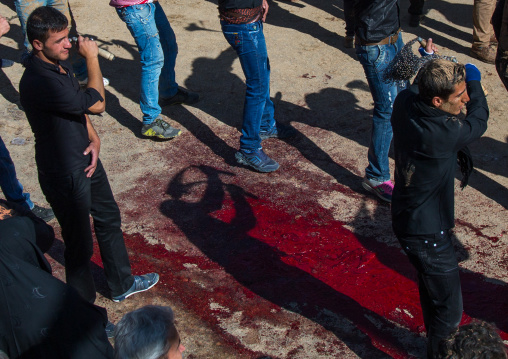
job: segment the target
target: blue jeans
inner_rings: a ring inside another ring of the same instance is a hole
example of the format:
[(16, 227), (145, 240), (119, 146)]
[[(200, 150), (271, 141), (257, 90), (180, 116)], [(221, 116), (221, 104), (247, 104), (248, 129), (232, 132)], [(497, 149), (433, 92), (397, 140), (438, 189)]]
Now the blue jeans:
[(427, 350), (427, 357), (432, 359), (437, 352), (440, 341), (445, 338), (458, 327), (462, 316), (463, 305), (458, 264), (449, 231), (443, 231), (437, 234), (429, 235), (397, 236), (400, 244), (418, 273), (418, 280), (421, 305), (428, 339)]
[(30, 199), (30, 193), (23, 193), (23, 186), (17, 179), (14, 164), (6, 147), (1, 137), (0, 138), (0, 187), (4, 195), (7, 200), (18, 204), (29, 210), (33, 208), (34, 204)]
[(267, 52), (265, 38), (263, 32), (263, 23), (259, 21), (249, 24), (230, 24), (221, 20), (222, 31), (225, 37), (228, 42), (237, 53), (246, 79), (246, 90), (243, 114), (243, 120), (241, 132), (240, 145), (241, 150), (253, 151), (261, 148), (261, 140), (259, 134), (260, 131), (267, 131), (275, 126), (274, 111), (274, 105), (270, 98), (270, 65)]
[(126, 24), (135, 40), (140, 54), (142, 67), (141, 72), (140, 106), (143, 113), (143, 124), (150, 124), (161, 114), (161, 108), (158, 103), (159, 97), (168, 98), (174, 96), (178, 90), (178, 85), (175, 80), (175, 66), (178, 49), (174, 32), (159, 2), (131, 6), (116, 9), (119, 16)]
[(363, 67), (374, 102), (373, 120), (371, 138), (368, 153), (368, 160), (369, 164), (366, 170), (366, 178), (373, 179), (381, 182), (388, 181), (390, 177), (388, 154), (393, 134), (390, 121), (394, 100), (400, 90), (396, 84), (385, 83), (382, 78), (384, 72), (391, 61), (401, 49), (404, 46), (400, 32), (399, 34), (398, 41), (393, 45), (356, 46), (356, 53), (359, 60)]

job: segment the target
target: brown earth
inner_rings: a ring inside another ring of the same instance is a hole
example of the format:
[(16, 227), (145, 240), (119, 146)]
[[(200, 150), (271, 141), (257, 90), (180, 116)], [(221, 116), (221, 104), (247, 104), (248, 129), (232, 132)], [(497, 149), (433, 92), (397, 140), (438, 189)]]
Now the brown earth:
[[(177, 323), (189, 358), (257, 358), (265, 355), (277, 358), (350, 358), (419, 357), (423, 355), (423, 331), (414, 274), (391, 231), (389, 208), (365, 192), (360, 185), (365, 166), (373, 102), (360, 64), (356, 61), (354, 50), (342, 48), (344, 29), (342, 2), (317, 0), (272, 1), (265, 30), (272, 69), (271, 92), (275, 102), (277, 119), (297, 129), (297, 138), (287, 141), (269, 140), (263, 145), (267, 153), (281, 163), (280, 170), (266, 176), (236, 165), (233, 156), (238, 144), (245, 81), (238, 59), (221, 34), (215, 2), (200, 0), (160, 1), (178, 38), (179, 52), (176, 71), (179, 84), (199, 93), (203, 100), (195, 106), (163, 109), (174, 125), (183, 129), (181, 137), (165, 143), (140, 138), (139, 55), (129, 31), (105, 0), (69, 0), (79, 31), (96, 36), (117, 58), (111, 62), (101, 60), (103, 73), (112, 83), (107, 89), (107, 112), (91, 118), (102, 141), (101, 156), (123, 215), (123, 226), (134, 272), (158, 270), (162, 281), (152, 290), (117, 304), (110, 302), (97, 255), (93, 258), (99, 293), (97, 304), (106, 307), (114, 323), (132, 309), (151, 303), (171, 305), (177, 313)], [(507, 340), (506, 299), (507, 289), (508, 125), (505, 120), (507, 94), (492, 66), (471, 59), (468, 55), (472, 36), (471, 3), (463, 0), (427, 2), (431, 10), (424, 24), (417, 29), (407, 27), (407, 0), (400, 4), (405, 41), (417, 36), (432, 37), (443, 53), (456, 56), (460, 62), (474, 62), (481, 70), (491, 112), (488, 131), (472, 148), (476, 169), (466, 190), (456, 189), (456, 244), (461, 261), (466, 321), (473, 317), (495, 322)], [(0, 72), (0, 132), (16, 165), (18, 176), (34, 201), (47, 206), (37, 181), (32, 133), (19, 104), (18, 86), (23, 69), (19, 63)], [(11, 1), (0, 0), (0, 13), (10, 19), (11, 31), (0, 40), (0, 55), (18, 61), (22, 47), (21, 30)], [(56, 276), (63, 279), (61, 241), (48, 253)], [(10, 143), (16, 137), (26, 141), (22, 146)]]

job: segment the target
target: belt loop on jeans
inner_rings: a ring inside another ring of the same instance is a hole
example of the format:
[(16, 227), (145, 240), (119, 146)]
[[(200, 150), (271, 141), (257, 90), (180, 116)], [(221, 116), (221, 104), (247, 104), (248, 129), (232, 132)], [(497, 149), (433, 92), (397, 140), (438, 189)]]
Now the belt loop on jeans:
[(401, 31), (400, 27), (395, 33), (391, 34), (377, 43), (368, 43), (364, 41), (357, 36), (355, 36), (355, 41), (356, 45), (365, 46), (372, 46), (394, 44), (397, 42), (399, 35)]

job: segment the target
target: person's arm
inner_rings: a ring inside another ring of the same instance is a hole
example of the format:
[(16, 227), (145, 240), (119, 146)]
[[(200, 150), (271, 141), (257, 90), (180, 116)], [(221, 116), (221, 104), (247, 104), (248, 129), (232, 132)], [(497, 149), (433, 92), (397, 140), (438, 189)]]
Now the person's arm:
[[(92, 88), (98, 91), (104, 100), (105, 98), (105, 92), (103, 80), (98, 58), (98, 47), (95, 41), (79, 36), (78, 39), (78, 50), (81, 56), (85, 57), (88, 73), (88, 79), (87, 88)], [(105, 100), (103, 101), (98, 101), (88, 108), (90, 113), (97, 114), (104, 112), (105, 108)]]
[(89, 116), (85, 114), (86, 118), (86, 122), (87, 128), (90, 144), (85, 150), (83, 154), (86, 155), (91, 154), (91, 161), (89, 166), (85, 168), (86, 176), (90, 178), (93, 174), (97, 166), (97, 162), (99, 157), (100, 147), (100, 140), (90, 120)]
[(466, 78), (467, 90), (470, 100), (466, 105), (467, 113), (465, 120), (463, 120), (459, 126), (459, 132), (455, 147), (456, 150), (459, 150), (482, 136), (485, 132), (487, 128), (487, 123), (489, 116), (489, 110), (485, 95), (481, 83), (481, 74), (477, 67), (471, 64), (466, 64)]
[(266, 17), (268, 13), (269, 7), (268, 2), (267, 0), (263, 0), (262, 7), (263, 11), (262, 22), (264, 22), (266, 21)]
[(0, 38), (10, 30), (10, 26), (8, 21), (7, 20), (7, 19), (0, 15)]

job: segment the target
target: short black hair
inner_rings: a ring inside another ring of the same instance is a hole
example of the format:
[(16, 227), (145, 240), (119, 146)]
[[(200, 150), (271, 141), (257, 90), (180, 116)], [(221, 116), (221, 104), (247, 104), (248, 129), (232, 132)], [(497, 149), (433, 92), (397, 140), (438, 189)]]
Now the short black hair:
[(58, 32), (62, 31), (68, 27), (68, 18), (58, 10), (49, 6), (42, 6), (35, 9), (29, 16), (27, 20), (26, 29), (28, 39), (31, 45), (35, 39), (44, 43), (49, 37), (51, 32)]
[(506, 359), (507, 357), (505, 345), (494, 326), (484, 322), (473, 322), (473, 323), (461, 326), (446, 339), (441, 342), (439, 352), (438, 359)]
[(423, 102), (428, 105), (432, 105), (432, 99), (436, 96), (448, 101), (450, 95), (455, 92), (455, 85), (465, 81), (465, 65), (443, 59), (436, 59), (428, 62), (421, 68), (417, 76), (419, 95)]

